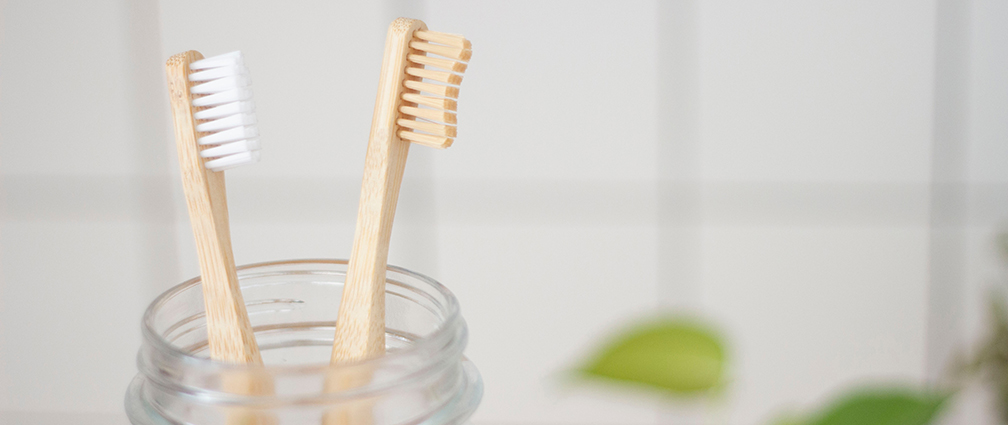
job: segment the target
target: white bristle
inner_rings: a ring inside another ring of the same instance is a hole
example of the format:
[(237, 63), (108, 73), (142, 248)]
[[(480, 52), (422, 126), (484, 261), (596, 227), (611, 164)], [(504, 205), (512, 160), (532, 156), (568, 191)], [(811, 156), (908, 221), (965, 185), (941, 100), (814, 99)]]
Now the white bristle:
[(200, 152), (200, 156), (204, 158), (211, 158), (225, 156), (259, 149), (259, 143), (258, 139), (248, 139), (240, 141), (228, 143), (219, 145), (212, 148), (205, 149)]
[(206, 167), (214, 171), (222, 171), (242, 165), (256, 162), (259, 160), (260, 154), (258, 150), (248, 151), (225, 156), (212, 160), (206, 161)]
[(242, 113), (249, 113), (254, 111), (254, 104), (250, 101), (244, 101), (240, 102), (234, 102), (199, 111), (194, 114), (194, 118), (198, 120), (204, 120), (218, 118), (230, 115)]
[(256, 120), (254, 114), (248, 113), (250, 114), (239, 114), (231, 115), (218, 119), (212, 121), (208, 121), (197, 125), (195, 129), (199, 132), (216, 132), (242, 126), (247, 126), (256, 124)]
[(250, 81), (243, 75), (236, 75), (215, 79), (205, 83), (195, 86), (191, 90), (191, 94), (212, 94), (234, 89), (246, 87), (250, 85)]
[(209, 106), (214, 106), (237, 101), (249, 100), (252, 96), (252, 93), (249, 87), (234, 87), (229, 89), (199, 97), (193, 100), (193, 105), (198, 107)]
[(241, 73), (242, 65), (235, 64), (217, 68), (213, 68), (201, 71), (191, 73), (189, 77), (190, 81), (206, 81), (212, 79), (220, 78)]
[(192, 70), (202, 70), (212, 68), (218, 68), (236, 65), (243, 65), (243, 57), (241, 51), (235, 51), (211, 57), (199, 60), (191, 63), (189, 68)]
[(193, 95), (193, 107), (207, 107), (194, 113), (194, 117), (197, 121), (196, 130), (202, 134), (198, 141), (199, 145), (215, 145), (200, 152), (201, 157), (206, 158), (205, 167), (213, 171), (221, 171), (241, 165), (254, 162), (259, 159), (259, 144), (254, 105), (252, 99), (251, 82), (241, 52), (237, 51), (200, 60), (190, 64), (191, 73), (188, 78), (196, 84), (189, 90)]
[(199, 138), (197, 142), (201, 145), (212, 145), (248, 139), (259, 136), (256, 126), (243, 126), (221, 131)]

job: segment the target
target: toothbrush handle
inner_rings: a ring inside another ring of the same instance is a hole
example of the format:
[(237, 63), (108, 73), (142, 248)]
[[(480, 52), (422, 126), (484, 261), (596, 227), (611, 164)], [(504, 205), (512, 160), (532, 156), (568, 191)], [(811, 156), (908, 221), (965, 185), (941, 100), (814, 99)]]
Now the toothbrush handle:
[(207, 321), (208, 341), (211, 357), (216, 360), (234, 363), (262, 365), (262, 361), (238, 283), (231, 246), (224, 174), (206, 169), (200, 156), (190, 91), (189, 64), (204, 57), (198, 52), (190, 51), (173, 56), (168, 61), (166, 68), (179, 158), (185, 195), (199, 258)]
[(391, 231), (399, 192), (410, 143), (396, 136), (396, 121), (403, 91), (411, 91), (403, 86), (403, 80), (411, 77), (405, 74), (409, 44), (415, 30), (427, 28), (423, 21), (399, 18), (389, 28), (368, 146), (353, 247), (337, 320), (331, 363), (335, 364), (356, 361), (381, 355), (385, 350), (385, 280)]

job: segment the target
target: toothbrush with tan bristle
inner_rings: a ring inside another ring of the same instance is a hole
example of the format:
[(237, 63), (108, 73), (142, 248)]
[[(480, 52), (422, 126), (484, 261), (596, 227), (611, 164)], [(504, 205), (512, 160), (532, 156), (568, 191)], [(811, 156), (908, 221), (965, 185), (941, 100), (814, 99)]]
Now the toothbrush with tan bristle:
[(443, 149), (451, 145), (456, 134), (456, 100), (461, 80), (471, 54), (470, 42), (462, 36), (429, 31), (423, 21), (398, 17), (389, 27), (367, 151), (355, 236), (337, 320), (331, 364), (340, 364), (353, 362), (382, 355), (385, 350), (385, 278), (392, 225), (410, 143), (414, 143)]

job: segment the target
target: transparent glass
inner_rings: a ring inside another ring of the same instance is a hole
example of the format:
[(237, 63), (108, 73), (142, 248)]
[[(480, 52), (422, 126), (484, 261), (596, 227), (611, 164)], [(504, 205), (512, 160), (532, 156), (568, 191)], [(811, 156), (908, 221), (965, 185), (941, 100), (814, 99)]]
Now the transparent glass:
[[(190, 424), (195, 425), (235, 423), (235, 414), (251, 412), (265, 424), (321, 424), (323, 416), (333, 412), (366, 410), (367, 422), (376, 425), (411, 424), (461, 424), (472, 414), (482, 397), (482, 381), (474, 365), (462, 355), (467, 342), (467, 329), (454, 296), (443, 286), (427, 276), (390, 266), (387, 273), (386, 300), (387, 356), (347, 366), (328, 366), (334, 332), (334, 324), (347, 266), (343, 260), (299, 260), (248, 265), (238, 268), (239, 281), (265, 364), (261, 369), (209, 361), (202, 291), (198, 278), (183, 283), (162, 294), (148, 308), (142, 320), (143, 342), (138, 354), (138, 373), (126, 393), (126, 412), (134, 425)], [(227, 384), (243, 374), (268, 383), (270, 393), (251, 395), (236, 392)], [(325, 385), (334, 377), (355, 383), (337, 391)]]

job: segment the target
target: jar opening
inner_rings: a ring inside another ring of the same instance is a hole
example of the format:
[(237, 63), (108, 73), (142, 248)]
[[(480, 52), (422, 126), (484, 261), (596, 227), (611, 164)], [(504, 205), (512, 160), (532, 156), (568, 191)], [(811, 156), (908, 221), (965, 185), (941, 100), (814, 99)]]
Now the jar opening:
[[(331, 366), (328, 362), (335, 322), (347, 266), (346, 260), (311, 259), (250, 264), (238, 268), (239, 280), (265, 366), (256, 370), (280, 385), (324, 376), (359, 375), (365, 371), (377, 371), (367, 384), (335, 393), (321, 391), (319, 382), (278, 392), (268, 397), (274, 401), (285, 397), (314, 402), (363, 397), (435, 373), (458, 361), (467, 340), (467, 331), (454, 295), (432, 278), (391, 265), (387, 270), (386, 301), (388, 353), (384, 356), (347, 365)], [(249, 366), (212, 361), (207, 357), (205, 319), (200, 280), (198, 276), (172, 288), (157, 298), (146, 311), (143, 320), (144, 345), (138, 358), (139, 369), (153, 384), (226, 402), (251, 396), (229, 393), (221, 388), (222, 375), (249, 370)]]

